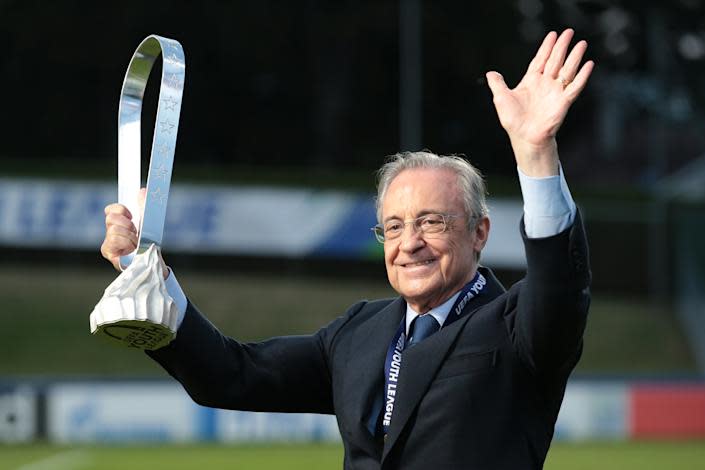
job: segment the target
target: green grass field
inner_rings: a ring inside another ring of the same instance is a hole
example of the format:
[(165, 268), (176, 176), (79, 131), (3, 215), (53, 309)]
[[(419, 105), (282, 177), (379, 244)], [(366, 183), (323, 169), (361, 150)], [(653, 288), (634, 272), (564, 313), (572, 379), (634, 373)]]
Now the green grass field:
[[(0, 376), (91, 376), (96, 377), (137, 376), (166, 377), (165, 373), (140, 353), (116, 347), (90, 335), (88, 316), (106, 286), (117, 276), (107, 264), (99, 261), (96, 254), (96, 266), (89, 268), (65, 265), (47, 267), (27, 265), (0, 266), (0, 320), (3, 326), (3, 339), (0, 343)], [(362, 298), (374, 299), (394, 295), (384, 278), (376, 279), (340, 280), (333, 276), (313, 278), (234, 274), (203, 274), (181, 269), (176, 272), (181, 284), (189, 296), (222, 331), (244, 341), (256, 340), (278, 335), (311, 333), (345, 311), (348, 306)], [(651, 304), (647, 299), (617, 298), (595, 295), (585, 337), (585, 349), (576, 372), (601, 373), (635, 373), (660, 374), (695, 372), (695, 364), (668, 306)]]
[[(55, 447), (43, 445), (0, 447), (0, 470), (90, 470), (157, 469), (180, 470), (205, 469), (302, 470), (325, 470), (342, 468), (342, 447), (338, 445), (297, 445), (241, 446), (214, 445), (206, 446), (122, 447)], [(682, 442), (666, 442), (556, 444), (550, 452), (545, 466), (546, 470), (699, 470), (705, 469), (705, 441)], [(429, 462), (429, 468), (433, 468), (433, 462)]]

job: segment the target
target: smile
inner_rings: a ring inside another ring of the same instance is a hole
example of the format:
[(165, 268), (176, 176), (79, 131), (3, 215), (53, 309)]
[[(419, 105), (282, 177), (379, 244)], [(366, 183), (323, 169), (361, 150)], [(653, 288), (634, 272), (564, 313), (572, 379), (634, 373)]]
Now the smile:
[(412, 267), (415, 267), (427, 265), (432, 263), (435, 262), (435, 259), (432, 259), (428, 260), (411, 263), (403, 264), (401, 265), (406, 268)]

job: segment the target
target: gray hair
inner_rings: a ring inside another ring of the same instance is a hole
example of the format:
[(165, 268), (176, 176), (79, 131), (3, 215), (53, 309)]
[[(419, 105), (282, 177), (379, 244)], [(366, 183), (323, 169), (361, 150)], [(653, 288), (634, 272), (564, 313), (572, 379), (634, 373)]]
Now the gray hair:
[(481, 173), (472, 165), (464, 159), (456, 155), (442, 156), (425, 151), (417, 152), (403, 152), (390, 156), (387, 161), (377, 172), (378, 180), (376, 203), (376, 211), (378, 222), (382, 223), (382, 202), (393, 179), (405, 170), (419, 168), (448, 169), (457, 175), (457, 181), (468, 219), (468, 226), (472, 227), (481, 218), (488, 215), (489, 211), (486, 202), (486, 188)]

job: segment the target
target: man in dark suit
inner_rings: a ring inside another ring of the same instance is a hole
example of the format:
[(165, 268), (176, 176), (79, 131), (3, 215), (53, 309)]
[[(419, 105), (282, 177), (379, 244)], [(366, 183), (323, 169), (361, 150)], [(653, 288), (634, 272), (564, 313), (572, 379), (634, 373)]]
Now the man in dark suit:
[[(180, 309), (178, 336), (171, 344), (148, 354), (179, 380), (196, 402), (207, 406), (245, 410), (328, 413), (336, 415), (345, 449), (345, 469), (537, 469), (543, 467), (568, 377), (580, 357), (589, 300), (590, 273), (584, 229), (561, 172), (555, 136), (570, 106), (583, 89), (593, 68), (592, 61), (580, 66), (587, 44), (582, 40), (567, 54), (573, 33), (548, 34), (519, 85), (510, 90), (496, 71), (486, 74), (501, 123), (508, 132), (517, 162), (525, 205), (521, 228), (528, 264), (526, 277), (506, 291), (489, 270), (479, 265), (479, 256), (488, 238), (490, 226), (481, 176), (463, 159), (421, 152), (398, 154), (381, 169), (378, 193), (378, 225), (373, 229), (384, 247), (388, 279), (400, 298), (360, 302), (313, 335), (281, 337), (245, 345), (222, 335), (185, 297), (169, 268), (163, 265), (169, 291)], [(133, 250), (138, 239), (128, 211), (121, 205), (106, 207), (107, 232), (101, 253), (116, 266), (118, 257)]]

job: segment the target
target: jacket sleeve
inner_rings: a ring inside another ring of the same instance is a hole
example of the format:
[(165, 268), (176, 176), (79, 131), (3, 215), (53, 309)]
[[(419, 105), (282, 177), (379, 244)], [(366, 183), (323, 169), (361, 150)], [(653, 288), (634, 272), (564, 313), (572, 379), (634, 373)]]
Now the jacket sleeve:
[(576, 363), (582, 351), (582, 342), (590, 301), (590, 287), (591, 278), (587, 240), (580, 213), (577, 212), (572, 226), (557, 235), (544, 238), (527, 238), (522, 221), (521, 228), (527, 259), (527, 272), (524, 282), (518, 284), (519, 289), (513, 330), (515, 347), (534, 372), (551, 374), (558, 371), (570, 372)]
[(182, 384), (189, 395), (199, 404), (211, 407), (256, 411), (333, 413), (332, 380), (330, 366), (331, 356), (334, 352), (336, 336), (345, 323), (364, 306), (364, 301), (352, 306), (347, 313), (312, 335), (276, 337), (262, 342), (252, 343), (240, 343), (222, 334), (189, 302), (184, 320), (178, 332), (177, 338), (164, 348), (146, 353)]

